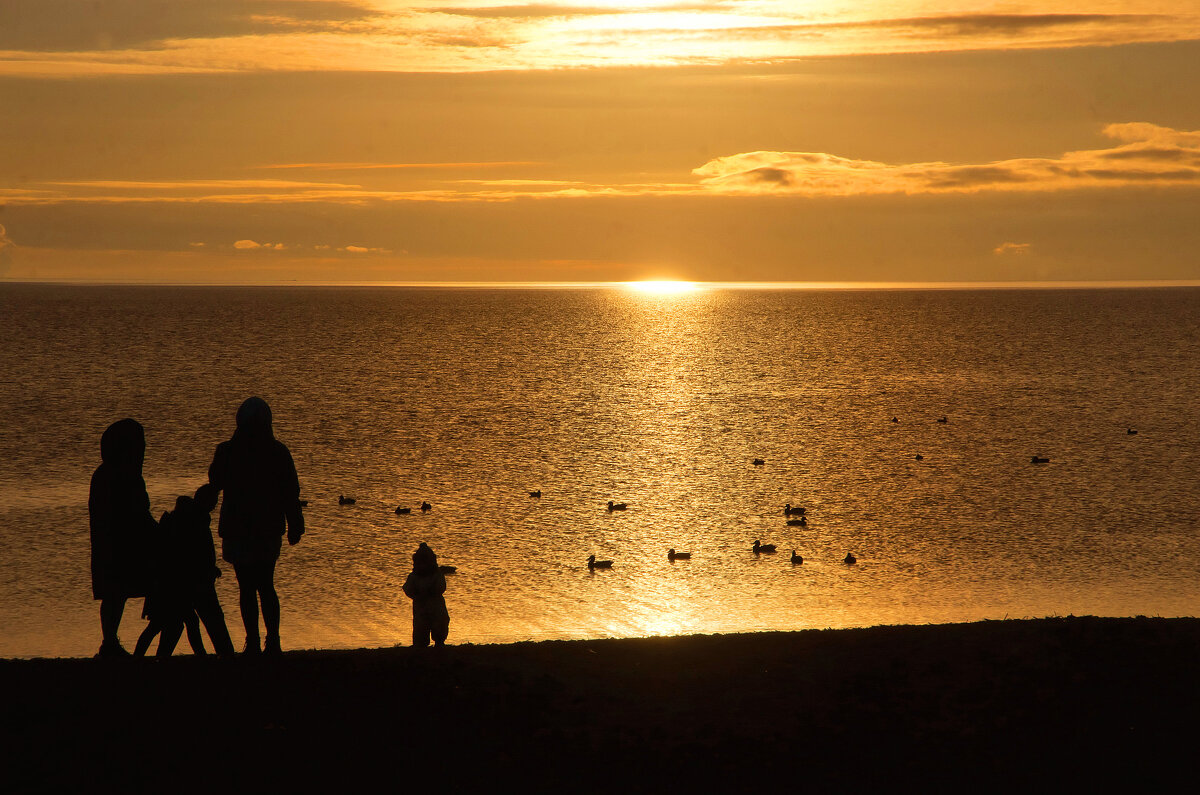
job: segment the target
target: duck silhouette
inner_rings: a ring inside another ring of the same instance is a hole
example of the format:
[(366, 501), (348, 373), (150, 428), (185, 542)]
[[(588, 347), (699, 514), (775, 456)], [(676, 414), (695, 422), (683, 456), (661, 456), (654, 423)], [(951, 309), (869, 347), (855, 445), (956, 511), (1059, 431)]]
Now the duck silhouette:
[(601, 569), (611, 569), (613, 565), (613, 560), (596, 560), (596, 559), (594, 554), (589, 556), (587, 563), (588, 570)]
[(794, 548), (791, 555), (790, 562), (794, 564), (803, 564), (803, 557), (797, 553)]
[(542, 494), (541, 490), (532, 491), (528, 492), (529, 496), (532, 498), (541, 498)]
[(775, 544), (768, 544), (764, 545), (760, 543), (760, 541), (756, 539), (752, 548), (753, 554), (768, 553), (775, 553), (777, 549)]
[(407, 507), (401, 507), (399, 506), (395, 508), (395, 514), (400, 515), (406, 515), (411, 513), (411, 508)]
[(847, 553), (847, 554), (843, 560), (843, 563), (850, 565), (856, 564), (857, 560), (855, 556), (851, 553)]
[(677, 552), (674, 548), (668, 549), (668, 559), (672, 562), (676, 560), (690, 560), (692, 555), (690, 552)]
[(616, 503), (610, 500), (607, 505), (607, 510), (611, 512), (614, 511), (623, 511), (627, 509), (627, 503)]
[(793, 507), (790, 503), (786, 503), (784, 510), (784, 515), (802, 515), (806, 513), (806, 509), (803, 507)]
[(432, 505), (430, 503), (423, 501), (420, 507), (422, 512), (428, 512), (432, 509)]
[(342, 495), (339, 495), (338, 502), (339, 505), (353, 505), (357, 502), (354, 498), (346, 497)]
[(1048, 463), (1051, 461), (1048, 457), (1043, 457), (1033, 456), (1031, 459), (1031, 463), (1035, 464)]
[(752, 465), (759, 466), (765, 465), (765, 461), (760, 458), (756, 458), (752, 460)]
[(915, 454), (915, 460), (920, 461), (924, 460), (923, 459), (923, 455), (919, 454)]
[(944, 416), (936, 420), (938, 421), (936, 422), (944, 424), (948, 423), (948, 417)]
[(1127, 435), (1135, 435), (1139, 432), (1137, 430), (1132, 428), (1128, 428), (1127, 431)]

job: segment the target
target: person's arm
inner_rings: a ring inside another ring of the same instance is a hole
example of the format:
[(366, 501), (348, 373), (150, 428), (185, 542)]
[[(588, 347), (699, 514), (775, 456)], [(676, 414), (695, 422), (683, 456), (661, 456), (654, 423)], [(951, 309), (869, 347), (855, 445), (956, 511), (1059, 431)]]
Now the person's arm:
[(300, 503), (300, 487), (298, 481), (298, 476), (292, 456), (285, 446), (281, 445), (283, 452), (283, 457), (286, 463), (284, 477), (284, 504), (287, 523), (287, 535), (289, 544), (294, 545), (298, 543), (305, 531), (304, 517)]

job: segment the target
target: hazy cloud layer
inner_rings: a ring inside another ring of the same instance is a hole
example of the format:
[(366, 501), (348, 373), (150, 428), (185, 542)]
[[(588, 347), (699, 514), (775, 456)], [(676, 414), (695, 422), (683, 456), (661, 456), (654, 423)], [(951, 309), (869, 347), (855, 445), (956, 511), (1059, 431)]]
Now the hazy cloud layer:
[(243, 71), (404, 71), (419, 72), (517, 70), (588, 66), (707, 64), (788, 59), (827, 55), (1086, 46), (1200, 39), (1200, 11), (1191, 0), (1110, 0), (1099, 13), (1090, 0), (1060, 0), (1051, 4), (1007, 4), (1001, 14), (988, 0), (952, 0), (936, 6), (922, 0), (877, 0), (816, 6), (780, 0), (612, 5), (544, 3), (437, 7), (395, 0), (8, 0), (0, 5), (0, 74), (61, 75)]
[(253, 35), (344, 31), (346, 23), (362, 21), (375, 13), (369, 6), (348, 0), (5, 0), (0, 5), (0, 49), (49, 52), (121, 49), (158, 46), (164, 41), (178, 39), (209, 39)]
[(1071, 151), (1057, 158), (1019, 158), (983, 164), (955, 164), (940, 162), (894, 164), (845, 158), (830, 153), (755, 151), (714, 159), (692, 171), (710, 190), (726, 193), (822, 195), (847, 195), (1014, 190), (1051, 190), (1128, 185), (1165, 185), (1200, 184), (1200, 132), (1181, 131), (1146, 123), (1124, 123), (1105, 126), (1104, 135), (1125, 143), (1110, 149)]

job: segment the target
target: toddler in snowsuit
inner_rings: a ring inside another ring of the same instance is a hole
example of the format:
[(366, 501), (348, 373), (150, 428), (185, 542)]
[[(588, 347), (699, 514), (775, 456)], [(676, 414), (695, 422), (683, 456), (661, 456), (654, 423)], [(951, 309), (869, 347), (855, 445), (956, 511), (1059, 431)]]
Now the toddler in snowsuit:
[(422, 542), (412, 556), (413, 568), (403, 586), (403, 591), (413, 602), (413, 647), (423, 648), (429, 645), (431, 637), (436, 647), (442, 647), (448, 635), (449, 617), (444, 597), (446, 583), (444, 574), (440, 571), (435, 553), (426, 543)]

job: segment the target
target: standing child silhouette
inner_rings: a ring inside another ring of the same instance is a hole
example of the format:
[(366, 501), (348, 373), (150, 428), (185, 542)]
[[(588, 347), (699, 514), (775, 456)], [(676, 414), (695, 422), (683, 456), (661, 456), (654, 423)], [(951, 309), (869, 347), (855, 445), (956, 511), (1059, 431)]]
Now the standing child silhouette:
[(449, 631), (449, 617), (444, 597), (446, 586), (445, 576), (439, 569), (436, 554), (425, 542), (421, 543), (412, 556), (413, 568), (403, 586), (403, 591), (413, 602), (413, 645), (420, 649), (429, 646), (431, 637), (436, 647), (443, 647)]

